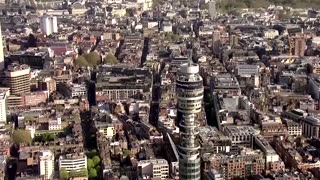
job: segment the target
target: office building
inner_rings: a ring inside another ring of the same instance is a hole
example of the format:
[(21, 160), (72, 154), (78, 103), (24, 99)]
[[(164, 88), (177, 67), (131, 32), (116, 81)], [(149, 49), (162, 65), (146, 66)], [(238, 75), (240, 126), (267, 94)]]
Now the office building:
[(178, 111), (181, 115), (178, 120), (180, 129), (180, 145), (178, 146), (179, 158), (179, 172), (180, 180), (192, 179), (196, 180), (201, 178), (200, 171), (200, 157), (199, 150), (200, 146), (196, 139), (196, 135), (199, 133), (197, 129), (198, 123), (195, 119), (196, 114), (201, 113), (201, 108), (203, 96), (203, 83), (202, 78), (199, 74), (199, 65), (191, 62), (191, 59), (189, 63), (181, 65), (179, 70), (177, 74), (176, 87), (177, 96), (178, 102)]
[(6, 124), (7, 120), (7, 109), (6, 98), (6, 94), (4, 93), (0, 93), (0, 124)]
[(20, 95), (24, 93), (30, 93), (30, 68), (28, 65), (22, 64), (24, 65), (21, 65), (14, 63), (10, 65), (9, 65), (6, 71), (5, 72), (5, 77), (6, 75), (8, 85), (10, 89), (10, 94), (13, 95)]
[(3, 39), (2, 35), (1, 24), (0, 25), (0, 70), (1, 72), (4, 68), (4, 52)]
[(49, 180), (53, 179), (54, 171), (54, 154), (49, 150), (44, 150), (40, 152), (39, 161), (39, 169), (40, 177), (44, 180)]
[(49, 35), (53, 33), (57, 33), (58, 31), (57, 18), (58, 17), (45, 15), (41, 17), (40, 26), (41, 26), (41, 30), (45, 35)]
[(74, 171), (79, 171), (85, 169), (87, 169), (87, 158), (85, 154), (83, 153), (77, 153), (79, 154), (73, 153), (75, 154), (68, 154), (64, 156), (62, 154), (59, 158), (59, 169), (65, 168), (67, 172)]
[(138, 176), (142, 178), (152, 178), (167, 179), (169, 176), (169, 165), (166, 159), (152, 159), (150, 160), (143, 160), (139, 161), (137, 166), (138, 168)]
[(302, 118), (301, 120), (302, 128), (302, 135), (307, 138), (319, 138), (320, 136), (320, 120), (319, 116), (315, 115), (316, 116), (307, 116), (306, 118)]
[(224, 130), (225, 134), (229, 137), (231, 138), (232, 144), (233, 146), (237, 146), (252, 147), (253, 136), (257, 133), (252, 126), (244, 125), (240, 126), (226, 126)]

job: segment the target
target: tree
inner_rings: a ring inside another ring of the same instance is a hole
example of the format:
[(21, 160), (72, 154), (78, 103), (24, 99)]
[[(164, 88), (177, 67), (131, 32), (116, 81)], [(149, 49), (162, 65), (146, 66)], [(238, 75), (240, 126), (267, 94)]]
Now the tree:
[(69, 178), (69, 174), (65, 168), (61, 168), (59, 172), (59, 179), (62, 180), (68, 180)]
[(101, 161), (99, 157), (100, 156), (95, 156), (91, 159), (93, 160), (95, 166), (99, 165), (99, 164)]
[(112, 53), (108, 53), (105, 58), (104, 60), (104, 64), (118, 64), (119, 62), (119, 61)]
[(87, 161), (87, 167), (89, 170), (95, 167), (94, 161), (92, 159), (88, 158)]
[(42, 135), (42, 140), (43, 142), (47, 142), (54, 141), (55, 137), (55, 135), (51, 133), (45, 133), (43, 134)]
[(35, 120), (34, 119), (32, 116), (24, 116), (24, 121), (29, 122), (27, 121), (31, 122)]
[(75, 60), (74, 64), (80, 67), (87, 67), (89, 65), (85, 57), (84, 56), (80, 56)]
[(24, 143), (28, 143), (28, 144), (32, 142), (32, 140), (30, 132), (31, 131), (23, 130), (17, 129), (19, 130), (15, 130), (12, 135), (13, 142), (17, 144)]
[(92, 66), (96, 66), (100, 64), (101, 62), (101, 56), (96, 52), (91, 52), (89, 53), (84, 55), (84, 57), (89, 65)]
[(97, 177), (97, 173), (96, 169), (92, 168), (90, 169), (89, 170), (89, 178), (96, 178)]
[(97, 172), (97, 174), (101, 174), (101, 166), (98, 166), (95, 168)]
[(29, 34), (27, 42), (27, 47), (37, 47), (37, 39), (33, 34)]
[(93, 157), (98, 155), (98, 154), (97, 150), (94, 149), (92, 150), (87, 154), (89, 158), (93, 158)]
[(125, 156), (133, 154), (132, 153), (132, 151), (127, 149), (128, 150), (124, 150), (123, 153)]

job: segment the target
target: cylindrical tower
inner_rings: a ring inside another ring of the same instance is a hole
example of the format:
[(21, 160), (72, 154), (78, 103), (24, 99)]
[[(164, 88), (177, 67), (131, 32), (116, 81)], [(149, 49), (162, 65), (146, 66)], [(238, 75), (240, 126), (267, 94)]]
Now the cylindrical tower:
[(203, 96), (203, 82), (202, 78), (199, 74), (199, 68), (198, 64), (193, 63), (189, 62), (191, 63), (181, 65), (177, 75), (176, 87), (176, 91), (178, 100), (178, 112), (182, 114), (182, 119), (178, 119), (180, 130), (180, 145), (178, 146), (179, 158), (179, 172), (180, 180), (199, 180), (201, 177), (200, 164), (200, 155), (199, 151), (200, 147), (198, 142), (196, 141), (196, 137), (198, 133), (198, 128), (199, 124), (195, 120), (196, 114), (200, 113), (202, 104)]

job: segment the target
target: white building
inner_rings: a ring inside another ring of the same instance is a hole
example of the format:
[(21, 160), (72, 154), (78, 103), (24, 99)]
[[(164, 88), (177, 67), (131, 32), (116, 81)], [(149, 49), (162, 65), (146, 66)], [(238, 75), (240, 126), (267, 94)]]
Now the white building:
[(5, 124), (7, 121), (7, 110), (6, 101), (6, 97), (5, 93), (0, 93), (0, 124)]
[(53, 179), (54, 169), (54, 154), (49, 150), (44, 150), (40, 152), (39, 161), (39, 168), (40, 176), (43, 177), (44, 180), (48, 180)]
[(53, 119), (48, 121), (48, 130), (60, 130), (62, 129), (61, 118), (62, 117), (57, 117), (57, 119)]
[(85, 154), (84, 153), (81, 153), (77, 154), (68, 154), (64, 156), (60, 156), (59, 159), (59, 170), (63, 168), (65, 168), (67, 172), (74, 171), (79, 171), (83, 169), (87, 169), (87, 158)]
[(144, 178), (142, 179), (154, 178), (167, 179), (169, 176), (169, 166), (167, 160), (163, 159), (153, 159), (149, 160), (142, 160), (138, 162), (138, 176)]
[(80, 84), (82, 85), (78, 84), (73, 84), (71, 88), (72, 91), (71, 94), (72, 97), (77, 97), (86, 96), (87, 92), (87, 90), (85, 84)]
[(4, 68), (4, 55), (3, 48), (4, 48), (3, 44), (3, 40), (1, 28), (1, 23), (0, 26), (0, 70), (3, 70)]
[(269, 39), (273, 39), (277, 36), (279, 36), (279, 32), (278, 31), (273, 29), (270, 29), (264, 32), (264, 38)]
[(57, 18), (58, 17), (45, 15), (41, 17), (40, 26), (41, 26), (41, 30), (44, 34), (49, 35), (53, 33), (57, 33), (58, 31)]

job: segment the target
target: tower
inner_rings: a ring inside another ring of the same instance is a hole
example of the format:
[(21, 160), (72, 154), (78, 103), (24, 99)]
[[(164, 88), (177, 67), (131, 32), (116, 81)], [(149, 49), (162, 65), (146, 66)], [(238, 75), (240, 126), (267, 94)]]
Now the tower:
[(40, 26), (41, 24), (41, 29), (44, 34), (49, 35), (53, 33), (57, 33), (58, 32), (57, 17), (55, 16), (51, 16), (45, 15), (41, 17)]
[(209, 14), (212, 19), (215, 18), (217, 13), (216, 12), (216, 1), (214, 0), (210, 0), (212, 1), (209, 1), (208, 5), (209, 3), (209, 8), (208, 11), (209, 9)]
[(30, 93), (30, 68), (29, 66), (25, 64), (21, 65), (14, 63), (10, 65), (9, 65), (6, 71), (5, 70), (5, 75), (8, 82), (8, 86), (10, 87), (10, 94), (15, 95), (20, 95), (26, 93)]
[(200, 146), (197, 141), (196, 137), (198, 133), (198, 129), (199, 123), (195, 119), (197, 114), (201, 112), (201, 108), (203, 97), (203, 91), (204, 91), (202, 78), (199, 74), (199, 65), (194, 63), (190, 59), (189, 63), (181, 65), (177, 75), (176, 86), (176, 90), (178, 101), (178, 111), (181, 115), (181, 119), (178, 119), (180, 130), (180, 143), (178, 147), (179, 157), (179, 172), (180, 180), (200, 180), (201, 176), (200, 173), (200, 155), (199, 150)]
[(3, 48), (4, 50), (3, 44), (3, 40), (1, 26), (1, 22), (0, 25), (0, 70), (1, 72), (4, 68), (4, 55)]

